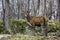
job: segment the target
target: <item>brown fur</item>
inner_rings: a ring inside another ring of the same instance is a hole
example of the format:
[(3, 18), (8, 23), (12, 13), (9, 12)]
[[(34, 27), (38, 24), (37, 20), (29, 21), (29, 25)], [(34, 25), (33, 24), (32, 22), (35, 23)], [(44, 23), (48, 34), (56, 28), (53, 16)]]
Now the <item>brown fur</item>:
[(41, 26), (43, 24), (44, 26), (46, 22), (47, 24), (47, 20), (48, 21), (46, 17), (42, 16), (36, 16), (38, 17), (34, 16), (30, 16), (32, 17), (28, 17), (30, 18), (29, 21), (33, 26)]

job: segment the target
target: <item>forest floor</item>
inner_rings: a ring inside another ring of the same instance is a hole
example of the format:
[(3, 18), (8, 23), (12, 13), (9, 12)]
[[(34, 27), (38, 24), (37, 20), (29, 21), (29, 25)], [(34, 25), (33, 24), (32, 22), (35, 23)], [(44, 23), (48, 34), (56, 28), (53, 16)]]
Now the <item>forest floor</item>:
[(2, 34), (4, 35), (0, 35), (0, 40), (60, 40), (60, 37), (56, 37), (52, 36), (54, 37), (48, 37), (50, 36), (46, 37), (42, 36), (37, 36), (25, 35), (19, 34), (11, 36), (12, 35), (8, 35)]
[(9, 37), (12, 35), (6, 34), (0, 34), (0, 40), (2, 40), (2, 38)]

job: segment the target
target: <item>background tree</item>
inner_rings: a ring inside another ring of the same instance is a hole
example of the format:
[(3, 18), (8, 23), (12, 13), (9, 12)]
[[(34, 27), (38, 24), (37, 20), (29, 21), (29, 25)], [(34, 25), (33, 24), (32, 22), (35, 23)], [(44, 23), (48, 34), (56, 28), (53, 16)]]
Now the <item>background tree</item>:
[(58, 0), (58, 19), (60, 25), (60, 0)]
[(3, 6), (4, 10), (3, 8), (4, 16), (3, 20), (5, 24), (5, 26), (9, 33), (10, 32), (11, 34), (10, 23), (10, 8), (9, 4), (10, 6), (9, 0), (5, 0), (1, 1), (4, 2), (2, 3), (6, 5)]

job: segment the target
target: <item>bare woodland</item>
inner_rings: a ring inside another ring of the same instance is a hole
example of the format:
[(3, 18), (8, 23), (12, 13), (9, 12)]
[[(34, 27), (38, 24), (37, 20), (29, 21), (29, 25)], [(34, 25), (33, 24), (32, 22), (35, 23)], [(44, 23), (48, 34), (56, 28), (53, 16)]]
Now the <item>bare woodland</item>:
[(26, 15), (33, 16), (46, 16), (51, 20), (57, 21), (60, 26), (60, 0), (1, 0), (2, 4), (2, 8), (1, 15), (0, 19), (3, 20), (4, 24), (3, 22), (5, 28), (11, 33), (10, 24), (10, 20), (12, 19), (17, 20), (22, 19), (26, 19), (25, 15), (26, 17)]

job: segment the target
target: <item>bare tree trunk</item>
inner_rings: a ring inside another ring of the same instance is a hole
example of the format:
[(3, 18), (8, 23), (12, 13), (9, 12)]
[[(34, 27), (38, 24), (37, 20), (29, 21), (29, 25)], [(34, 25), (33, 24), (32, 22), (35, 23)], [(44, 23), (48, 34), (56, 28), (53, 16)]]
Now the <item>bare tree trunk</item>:
[(33, 8), (34, 16), (36, 16), (36, 15), (35, 12), (36, 14), (34, 2), (36, 0), (32, 0)]
[(3, 12), (3, 26), (5, 26), (5, 20), (4, 22), (5, 16), (5, 5), (4, 7), (5, 3), (4, 5), (5, 0), (2, 0), (2, 4)]
[[(47, 21), (45, 21), (44, 24), (44, 26), (41, 26), (42, 32), (43, 35), (46, 36), (47, 36), (47, 28), (48, 30), (47, 25)], [(46, 0), (44, 0), (44, 14), (42, 15), (46, 16), (46, 11), (47, 13), (46, 8)]]
[(59, 18), (58, 22), (59, 20), (59, 26), (60, 24), (60, 0), (58, 0), (58, 20)]
[(52, 1), (50, 1), (50, 15), (49, 19), (52, 19)]
[[(48, 16), (45, 14), (47, 14), (46, 5), (46, 0), (44, 0), (44, 16)], [(47, 35), (47, 22), (45, 22), (45, 26), (44, 24), (45, 28), (43, 27), (44, 28), (44, 32), (46, 33), (44, 33), (46, 37)]]
[(5, 26), (8, 32), (9, 31), (11, 35), (10, 23), (10, 12), (8, 11), (10, 11), (9, 7), (10, 9), (9, 4), (9, 0), (5, 0), (5, 16), (4, 20), (5, 22)]
[(31, 0), (28, 0), (28, 15), (30, 12), (29, 8), (30, 4), (29, 5), (30, 1)]
[(38, 0), (38, 13), (39, 15), (40, 7), (40, 0)]
[(44, 0), (40, 0), (40, 3), (39, 12), (38, 16), (43, 16), (44, 12)]
[(21, 19), (22, 18), (21, 13), (22, 5), (21, 0), (17, 0), (18, 12), (18, 19)]
[(44, 0), (44, 14), (45, 16), (47, 11), (46, 10), (46, 0)]
[(30, 16), (29, 14), (30, 12), (29, 8), (30, 4), (29, 6), (30, 0), (28, 0), (28, 6), (27, 17), (28, 23), (30, 19)]

